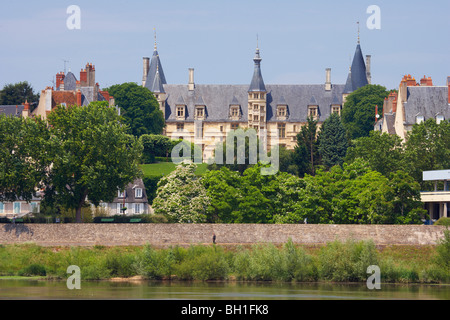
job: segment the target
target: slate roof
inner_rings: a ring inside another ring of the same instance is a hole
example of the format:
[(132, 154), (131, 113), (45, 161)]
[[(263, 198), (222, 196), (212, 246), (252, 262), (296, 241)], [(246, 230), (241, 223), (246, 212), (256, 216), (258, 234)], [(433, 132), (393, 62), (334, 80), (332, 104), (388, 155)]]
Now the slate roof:
[(261, 71), (261, 63), (262, 59), (260, 57), (260, 53), (258, 48), (256, 51), (256, 55), (254, 59), (255, 66), (254, 71), (254, 72), (250, 86), (248, 90), (250, 92), (265, 92), (266, 90)]
[(407, 125), (412, 125), (416, 123), (416, 115), (424, 116), (425, 120), (431, 118), (435, 118), (438, 113), (443, 116), (446, 120), (450, 119), (450, 108), (448, 100), (448, 86), (443, 87), (433, 86), (434, 87), (426, 86), (407, 87), (407, 101), (404, 105), (405, 113), (405, 121)]
[(75, 91), (76, 89), (76, 84), (77, 80), (75, 76), (72, 72), (69, 71), (65, 77), (64, 80), (64, 90), (67, 91)]
[[(197, 101), (201, 97), (208, 113), (208, 117), (205, 122), (248, 122), (248, 85), (199, 85), (197, 84), (194, 91), (189, 91), (187, 85), (163, 85), (167, 95), (165, 114), (167, 122), (189, 122), (194, 121), (194, 112)], [(336, 104), (337, 100), (342, 106), (342, 94), (344, 89), (344, 85), (333, 85), (332, 91), (326, 91), (324, 85), (267, 85), (267, 121), (277, 121), (276, 116), (276, 109), (279, 102), (284, 100), (283, 105), (287, 105), (289, 109), (289, 119), (283, 122), (306, 122), (308, 113), (308, 105), (311, 105), (311, 101), (315, 101), (314, 105), (319, 105), (320, 121), (325, 120), (330, 114), (332, 104)], [(229, 109), (230, 105), (241, 105), (242, 115), (241, 120), (231, 120), (229, 114)], [(187, 110), (187, 116), (185, 120), (176, 120), (176, 105), (185, 105)]]
[(159, 56), (158, 51), (154, 50), (153, 56), (152, 56), (146, 81), (146, 86), (151, 92), (154, 84), (157, 71), (159, 72), (159, 76), (162, 84), (167, 84), (167, 83), (162, 66)]
[(350, 72), (347, 81), (344, 93), (349, 93), (353, 92), (362, 87), (368, 84), (367, 74), (366, 67), (361, 48), (359, 43), (356, 48), (355, 54), (353, 60)]
[(4, 115), (9, 116), (13, 115), (17, 116), (21, 116), (24, 109), (24, 105), (0, 105), (0, 115)]
[[(132, 183), (128, 184), (126, 188), (126, 194), (125, 203), (148, 203), (148, 197), (147, 199), (146, 189), (142, 179), (137, 179)], [(142, 190), (142, 198), (136, 198), (135, 195), (135, 188), (141, 188)], [(116, 197), (113, 201), (112, 203), (123, 203), (125, 199)]]

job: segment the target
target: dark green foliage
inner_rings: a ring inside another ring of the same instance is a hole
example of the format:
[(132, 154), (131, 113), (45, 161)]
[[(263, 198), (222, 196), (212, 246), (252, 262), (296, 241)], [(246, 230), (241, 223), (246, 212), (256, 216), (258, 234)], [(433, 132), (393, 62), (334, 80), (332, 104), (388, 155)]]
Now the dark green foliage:
[(46, 270), (45, 266), (44, 266), (40, 264), (32, 264), (28, 266), (20, 270), (19, 269), (18, 275), (20, 276), (24, 276), (28, 277), (33, 276), (46, 276), (47, 273)]
[(174, 145), (171, 139), (165, 136), (161, 135), (145, 134), (140, 137), (144, 148), (143, 153), (143, 163), (148, 164), (156, 162), (156, 157), (165, 157), (163, 158), (171, 157), (171, 152)]
[(41, 188), (48, 173), (51, 160), (49, 153), (48, 143), (50, 135), (45, 122), (38, 118), (33, 119), (27, 118), (7, 117), (0, 114), (0, 201), (14, 201), (19, 198), (26, 200), (31, 200), (33, 194), (35, 194), (36, 188)]
[(0, 105), (21, 105), (27, 101), (32, 107), (37, 105), (39, 101), (39, 94), (35, 94), (30, 84), (26, 81), (21, 82), (14, 84), (9, 84), (5, 85), (3, 89), (0, 92)]
[(377, 105), (380, 111), (384, 104), (384, 100), (389, 94), (385, 87), (377, 85), (366, 85), (347, 96), (342, 112), (342, 121), (351, 138), (354, 139), (361, 137), (368, 136), (370, 132), (374, 130), (375, 116), (375, 109)]
[(159, 104), (152, 93), (148, 89), (138, 85), (135, 83), (126, 83), (118, 85), (114, 85), (106, 89), (115, 99), (116, 104), (120, 107), (122, 115), (124, 119), (124, 123), (128, 125), (130, 131), (128, 132), (136, 136), (140, 136), (146, 134), (161, 134), (165, 124), (163, 113), (159, 108)]
[(323, 163), (328, 169), (336, 165), (342, 165), (347, 152), (348, 145), (347, 134), (338, 114), (332, 113), (328, 119), (324, 122), (320, 132), (319, 139), (319, 153), (321, 157)]
[(379, 172), (388, 178), (391, 173), (405, 168), (404, 163), (404, 152), (401, 138), (399, 136), (386, 133), (381, 134), (380, 132), (373, 131), (366, 137), (362, 137), (354, 140), (348, 150), (346, 158), (346, 162), (351, 163), (358, 158), (360, 158), (367, 162), (372, 169)]
[(297, 166), (297, 171), (299, 176), (302, 177), (306, 174), (314, 175), (317, 167), (321, 162), (319, 152), (319, 143), (317, 138), (318, 132), (317, 121), (312, 118), (308, 118), (308, 121), (306, 125), (302, 127), (300, 132), (297, 136), (297, 144), (294, 150), (294, 161)]

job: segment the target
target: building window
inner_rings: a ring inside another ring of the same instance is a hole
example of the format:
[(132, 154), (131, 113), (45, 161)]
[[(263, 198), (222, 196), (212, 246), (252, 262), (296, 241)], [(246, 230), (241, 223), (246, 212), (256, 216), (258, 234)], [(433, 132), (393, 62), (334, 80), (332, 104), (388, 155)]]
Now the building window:
[(440, 115), (437, 115), (436, 118), (436, 123), (439, 124), (443, 121), (445, 120), (444, 116)]
[(205, 117), (205, 107), (201, 106), (203, 107), (196, 107), (196, 111), (195, 116), (196, 114), (196, 119), (201, 120), (203, 120)]
[(39, 213), (39, 204), (36, 202), (31, 202), (30, 205), (30, 212), (35, 214)]
[(253, 121), (258, 122), (259, 120), (259, 116), (258, 115), (254, 115), (253, 120)]
[(308, 109), (308, 116), (314, 118), (312, 119), (317, 119), (318, 117), (318, 107), (316, 106), (309, 106)]
[(259, 99), (259, 94), (257, 93), (254, 94), (254, 99)]
[(142, 198), (143, 196), (143, 189), (141, 188), (136, 188), (135, 191), (135, 198)]
[(177, 118), (185, 118), (185, 107), (183, 106), (181, 107), (177, 107)]
[(126, 191), (122, 191), (118, 190), (118, 198), (125, 198), (126, 196)]
[(234, 124), (231, 124), (231, 129), (233, 130), (237, 130), (239, 126), (240, 125), (236, 123), (232, 123)]
[(0, 202), (0, 213), (3, 214), (4, 212), (4, 203), (2, 202)]
[(279, 106), (277, 112), (278, 117), (285, 117), (286, 115), (286, 107), (284, 106)]
[(126, 204), (121, 203), (117, 203), (117, 214), (124, 214), (124, 210), (122, 209), (127, 208)]
[(278, 124), (278, 132), (279, 138), (285, 138), (286, 136), (286, 124)]
[(239, 118), (240, 114), (239, 107), (232, 107), (231, 110), (231, 117), (234, 118)]
[(294, 125), (293, 128), (293, 132), (297, 132), (298, 128), (297, 125)]
[(253, 110), (258, 111), (259, 109), (259, 105), (254, 105), (254, 106)]
[(19, 202), (14, 202), (13, 207), (14, 214), (20, 214), (21, 210), (21, 203)]
[(423, 123), (424, 121), (424, 116), (417, 116), (416, 119), (416, 123), (419, 124)]
[(141, 203), (135, 203), (134, 206), (134, 212), (135, 214), (139, 214), (143, 213), (143, 204)]
[(340, 106), (332, 106), (331, 112), (334, 114), (336, 114), (340, 115)]
[(177, 126), (177, 132), (182, 132), (184, 129), (184, 124), (182, 123), (178, 123)]
[(223, 126), (220, 126), (220, 132), (223, 132)]

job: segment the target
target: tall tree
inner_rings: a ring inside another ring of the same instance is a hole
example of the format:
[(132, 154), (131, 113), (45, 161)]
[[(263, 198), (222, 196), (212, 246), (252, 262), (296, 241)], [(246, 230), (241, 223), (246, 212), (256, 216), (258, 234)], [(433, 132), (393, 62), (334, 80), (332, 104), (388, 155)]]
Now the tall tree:
[(29, 201), (35, 193), (37, 188), (42, 188), (45, 179), (47, 175), (50, 162), (48, 142), (50, 136), (45, 122), (39, 118), (30, 119), (32, 118), (7, 117), (0, 114), (0, 201), (14, 201), (18, 199)]
[(32, 105), (39, 103), (39, 94), (35, 94), (30, 84), (26, 81), (21, 82), (14, 84), (9, 84), (5, 85), (3, 89), (0, 92), (0, 105), (20, 105), (27, 101)]
[(360, 158), (367, 162), (372, 169), (381, 173), (388, 178), (391, 173), (404, 168), (404, 150), (402, 140), (399, 136), (386, 133), (381, 134), (379, 131), (371, 131), (368, 137), (362, 137), (352, 141), (351, 145), (348, 150), (346, 158), (346, 163), (351, 163)]
[(125, 84), (114, 85), (106, 89), (114, 98), (116, 103), (120, 108), (125, 124), (127, 124), (130, 130), (130, 133), (136, 136), (140, 136), (144, 134), (161, 134), (165, 124), (163, 113), (159, 108), (159, 104), (152, 93), (148, 89), (138, 85), (135, 83), (123, 83)]
[(294, 149), (294, 160), (298, 168), (298, 173), (300, 177), (303, 177), (306, 173), (314, 175), (315, 173), (315, 167), (320, 164), (320, 159), (318, 150), (317, 127), (317, 121), (310, 117), (307, 121), (306, 125), (302, 127), (300, 132), (297, 136), (297, 144)]
[(385, 87), (378, 85), (366, 85), (347, 96), (342, 112), (341, 118), (343, 123), (351, 138), (354, 139), (365, 136), (368, 136), (370, 131), (373, 131), (375, 119), (375, 109), (377, 105), (380, 110), (384, 103), (384, 100), (389, 94)]
[(115, 108), (109, 108), (106, 102), (93, 102), (89, 106), (83, 107), (71, 106), (67, 107), (59, 106), (48, 115), (51, 136), (50, 143), (53, 159), (51, 172), (49, 177), (50, 186), (55, 192), (60, 203), (67, 208), (76, 210), (76, 221), (81, 223), (81, 209), (88, 197), (90, 202), (97, 205), (102, 201), (111, 202), (117, 195), (118, 189), (122, 190), (131, 182), (141, 174), (139, 167), (140, 159), (142, 155), (142, 145), (138, 139), (126, 133), (128, 127), (121, 123), (121, 119)]
[(336, 165), (342, 165), (347, 152), (348, 145), (347, 134), (338, 114), (333, 113), (324, 123), (321, 129), (319, 136), (319, 152), (323, 163), (326, 167), (330, 168)]

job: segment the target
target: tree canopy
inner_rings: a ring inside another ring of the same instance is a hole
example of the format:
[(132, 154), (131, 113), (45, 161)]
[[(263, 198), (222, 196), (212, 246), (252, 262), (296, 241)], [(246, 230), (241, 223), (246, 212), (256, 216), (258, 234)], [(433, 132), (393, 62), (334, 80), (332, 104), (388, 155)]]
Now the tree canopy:
[(121, 121), (115, 108), (109, 108), (107, 102), (93, 102), (89, 106), (83, 107), (71, 106), (67, 107), (59, 106), (48, 115), (48, 123), (51, 136), (49, 144), (52, 158), (52, 167), (49, 177), (49, 186), (54, 190), (59, 202), (67, 208), (76, 209), (76, 221), (81, 223), (81, 208), (85, 203), (87, 195), (94, 205), (98, 205), (100, 201), (111, 202), (117, 195), (118, 189), (122, 190), (130, 183), (141, 174), (139, 166), (142, 150), (142, 145), (138, 139), (126, 133), (128, 128)]
[(144, 134), (161, 134), (165, 124), (163, 113), (159, 108), (159, 104), (152, 93), (148, 89), (138, 85), (135, 83), (126, 83), (122, 84), (114, 85), (106, 89), (110, 95), (114, 96), (116, 103), (119, 107), (125, 123), (129, 128), (129, 132), (135, 136), (140, 136)]
[(336, 165), (342, 165), (344, 161), (347, 151), (348, 145), (347, 134), (338, 114), (333, 113), (324, 123), (319, 134), (319, 146), (318, 150), (321, 157), (322, 162), (328, 169)]
[(385, 87), (378, 85), (366, 85), (347, 96), (342, 112), (342, 121), (351, 138), (354, 139), (361, 137), (368, 136), (370, 131), (373, 131), (375, 120), (375, 107), (378, 106), (381, 112), (384, 102), (384, 100), (389, 94)]
[(5, 85), (3, 89), (0, 92), (0, 105), (20, 105), (28, 101), (30, 105), (39, 103), (39, 94), (35, 94), (31, 85), (26, 81), (23, 82), (21, 82), (14, 84), (9, 84)]

